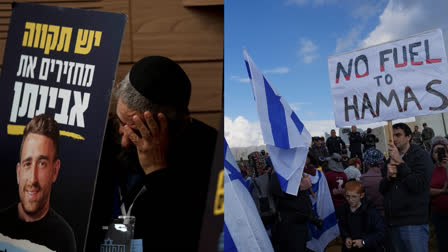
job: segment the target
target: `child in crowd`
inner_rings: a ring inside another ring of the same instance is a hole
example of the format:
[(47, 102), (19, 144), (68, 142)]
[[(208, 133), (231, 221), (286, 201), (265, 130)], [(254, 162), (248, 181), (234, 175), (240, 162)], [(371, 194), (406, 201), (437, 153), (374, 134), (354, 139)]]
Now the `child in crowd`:
[(345, 197), (347, 201), (335, 210), (337, 215), (340, 232), (343, 242), (342, 251), (383, 251), (383, 242), (385, 234), (385, 227), (384, 222), (373, 204), (364, 197), (362, 185), (360, 182), (354, 180), (346, 182), (345, 186)]

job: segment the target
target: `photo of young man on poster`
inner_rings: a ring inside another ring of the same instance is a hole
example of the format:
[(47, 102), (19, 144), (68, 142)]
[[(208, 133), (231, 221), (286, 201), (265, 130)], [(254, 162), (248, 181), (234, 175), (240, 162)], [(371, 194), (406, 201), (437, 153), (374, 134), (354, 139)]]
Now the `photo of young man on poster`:
[[(59, 251), (76, 251), (76, 243), (74, 233), (69, 224), (54, 210), (50, 206), (50, 197), (53, 183), (57, 180), (59, 171), (61, 167), (61, 161), (59, 157), (59, 131), (57, 123), (53, 118), (45, 114), (41, 114), (33, 118), (27, 125), (24, 131), (20, 151), (20, 159), (16, 166), (17, 180), (19, 191), (20, 202), (14, 204), (7, 208), (0, 211), (0, 233), (14, 239), (25, 239), (37, 244), (43, 245), (52, 250)], [(57, 233), (57, 239), (54, 238)]]

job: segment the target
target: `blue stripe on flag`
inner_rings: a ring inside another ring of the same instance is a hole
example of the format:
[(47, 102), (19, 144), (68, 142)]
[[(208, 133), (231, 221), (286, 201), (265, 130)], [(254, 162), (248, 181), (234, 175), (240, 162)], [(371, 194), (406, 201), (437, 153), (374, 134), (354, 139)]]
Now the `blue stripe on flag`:
[[(240, 169), (235, 168), (229, 161), (225, 160), (224, 161), (224, 167), (230, 172), (229, 177), (231, 180), (239, 180), (247, 189), (248, 187), (248, 182), (244, 181), (244, 180), (239, 170)], [(227, 150), (229, 150), (228, 146), (227, 141), (224, 141), (224, 158), (226, 158), (227, 152)]]
[(242, 176), (238, 170), (234, 167), (233, 167), (231, 163), (226, 160), (224, 160), (224, 167), (230, 172), (229, 177), (231, 181), (234, 180), (239, 180), (248, 190), (248, 186), (246, 182), (242, 177)]
[(272, 136), (274, 140), (275, 146), (287, 149), (290, 149), (288, 132), (286, 120), (284, 107), (280, 100), (282, 96), (277, 96), (263, 75), (266, 96), (269, 119), (271, 126)]
[(304, 126), (303, 124), (295, 113), (296, 112), (292, 112), (291, 117), (292, 120), (296, 126), (299, 132), (302, 133)]
[(238, 251), (234, 242), (228, 229), (226, 224), (224, 222), (224, 250), (227, 252), (238, 252)]
[(249, 78), (250, 79), (252, 79), (250, 69), (249, 64), (245, 59), (245, 64), (248, 72)]
[(288, 181), (279, 174), (276, 172), (279, 182), (280, 186), (282, 190), (282, 191), (286, 192), (287, 191)]
[(316, 239), (319, 239), (322, 234), (334, 226), (337, 225), (337, 218), (335, 212), (333, 212), (324, 219), (324, 223), (321, 230), (317, 229), (314, 225), (308, 224), (312, 234), (312, 237)]

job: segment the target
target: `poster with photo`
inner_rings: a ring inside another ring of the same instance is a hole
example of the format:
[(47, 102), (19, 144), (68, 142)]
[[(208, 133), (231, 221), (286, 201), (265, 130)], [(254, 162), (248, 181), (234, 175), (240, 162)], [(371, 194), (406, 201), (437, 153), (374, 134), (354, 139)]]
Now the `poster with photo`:
[[(86, 237), (93, 194), (106, 122), (111, 89), (114, 81), (126, 18), (123, 14), (68, 8), (55, 7), (26, 3), (14, 3), (4, 56), (0, 81), (0, 161), (0, 199), (0, 251), (18, 240), (27, 240), (47, 248), (52, 251), (83, 251)], [(33, 119), (38, 121), (40, 114), (46, 114), (56, 125), (59, 132), (59, 147), (55, 146), (55, 141), (43, 134), (31, 132), (21, 143), (25, 127)], [(67, 235), (67, 241), (60, 238)], [(39, 151), (47, 151), (47, 155)]]

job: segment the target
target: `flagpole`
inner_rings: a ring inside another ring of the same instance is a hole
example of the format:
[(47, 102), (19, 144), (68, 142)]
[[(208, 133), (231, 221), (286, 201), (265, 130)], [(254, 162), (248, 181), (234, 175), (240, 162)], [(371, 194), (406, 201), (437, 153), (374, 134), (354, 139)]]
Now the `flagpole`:
[(317, 198), (316, 197), (312, 189), (313, 188), (309, 188), (309, 192), (310, 192), (313, 198)]
[[(389, 141), (389, 143), (393, 144), (393, 135), (392, 120), (388, 120), (387, 130)], [(395, 178), (398, 175), (394, 174), (393, 173), (391, 177)], [(389, 158), (390, 160), (390, 157)]]

